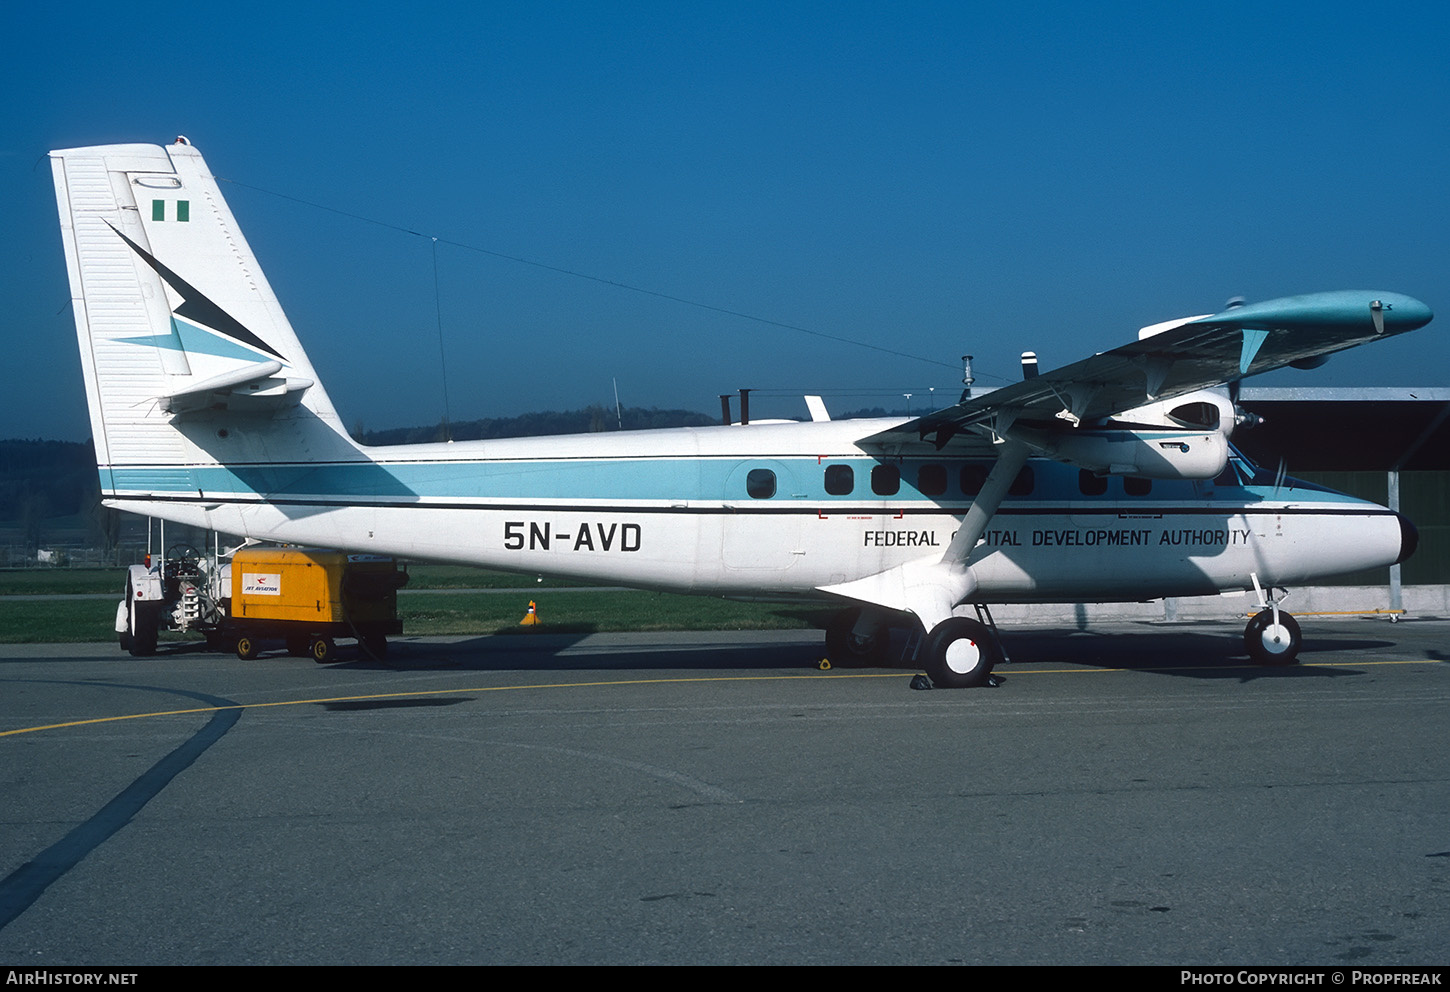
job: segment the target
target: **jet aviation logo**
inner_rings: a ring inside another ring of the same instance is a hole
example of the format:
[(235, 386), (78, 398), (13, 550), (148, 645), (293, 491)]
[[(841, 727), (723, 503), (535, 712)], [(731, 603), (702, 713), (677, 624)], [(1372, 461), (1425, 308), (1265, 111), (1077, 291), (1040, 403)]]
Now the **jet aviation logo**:
[(108, 226), (172, 288), (184, 301), (172, 311), (175, 315), (286, 362), (286, 358), (248, 329), (219, 306), (114, 227), (107, 222)]

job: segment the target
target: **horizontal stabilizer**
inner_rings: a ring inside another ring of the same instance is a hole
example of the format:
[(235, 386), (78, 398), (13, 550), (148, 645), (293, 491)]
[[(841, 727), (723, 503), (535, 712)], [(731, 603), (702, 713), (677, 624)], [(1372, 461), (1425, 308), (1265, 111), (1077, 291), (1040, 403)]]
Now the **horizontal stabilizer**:
[(214, 409), (229, 409), (240, 412), (254, 411), (263, 412), (298, 403), (303, 393), (313, 384), (310, 379), (277, 377), (284, 365), (278, 361), (269, 361), (251, 365), (210, 378), (157, 398), (163, 412), (174, 415)]

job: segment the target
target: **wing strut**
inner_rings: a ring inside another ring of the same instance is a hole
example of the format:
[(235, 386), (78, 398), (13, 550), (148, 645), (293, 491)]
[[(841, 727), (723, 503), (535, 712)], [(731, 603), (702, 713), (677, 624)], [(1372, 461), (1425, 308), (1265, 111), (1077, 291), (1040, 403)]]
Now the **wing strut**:
[(999, 449), (1001, 453), (943, 555), (920, 558), (863, 578), (831, 586), (820, 587), (821, 591), (889, 609), (915, 613), (927, 633), (952, 615), (955, 607), (968, 600), (976, 590), (977, 581), (968, 564), (969, 558), (1029, 455), (1029, 447), (1020, 441), (1006, 439)]
[(964, 564), (983, 535), (989, 522), (995, 514), (1011, 485), (1023, 468), (1029, 454), (1028, 446), (1018, 441), (1008, 441), (1003, 447), (1000, 455), (942, 557), (941, 563), (945, 565)]

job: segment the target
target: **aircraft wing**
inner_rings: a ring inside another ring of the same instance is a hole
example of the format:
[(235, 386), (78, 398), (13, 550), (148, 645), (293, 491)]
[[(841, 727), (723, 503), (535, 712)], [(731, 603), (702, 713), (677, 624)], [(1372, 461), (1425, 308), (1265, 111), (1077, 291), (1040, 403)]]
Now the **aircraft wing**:
[(1145, 328), (1140, 340), (940, 410), (863, 439), (862, 444), (886, 446), (929, 438), (939, 449), (966, 430), (1004, 438), (1015, 421), (1088, 421), (1295, 363), (1310, 361), (1348, 348), (1418, 328), (1433, 317), (1428, 306), (1403, 294), (1369, 291), (1336, 291), (1281, 298)]

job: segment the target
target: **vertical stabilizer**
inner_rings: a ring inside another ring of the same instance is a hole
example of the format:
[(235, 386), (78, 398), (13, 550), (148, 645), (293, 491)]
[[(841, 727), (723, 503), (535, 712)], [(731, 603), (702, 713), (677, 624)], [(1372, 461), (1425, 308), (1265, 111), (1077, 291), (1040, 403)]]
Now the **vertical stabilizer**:
[[(111, 494), (129, 487), (113, 471), (131, 465), (176, 476), (185, 467), (230, 461), (245, 443), (249, 457), (300, 458), (356, 452), (203, 159), (193, 146), (180, 138), (173, 146), (115, 145), (52, 151), (51, 159), (91, 420), (104, 491)], [(217, 439), (234, 435), (218, 422), (237, 425), (237, 441), (224, 450)]]

